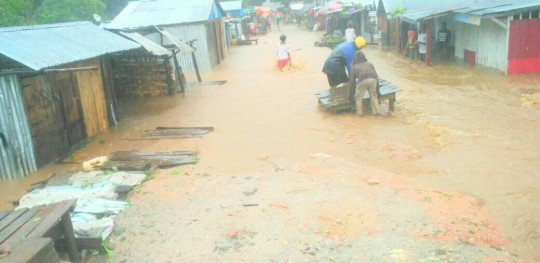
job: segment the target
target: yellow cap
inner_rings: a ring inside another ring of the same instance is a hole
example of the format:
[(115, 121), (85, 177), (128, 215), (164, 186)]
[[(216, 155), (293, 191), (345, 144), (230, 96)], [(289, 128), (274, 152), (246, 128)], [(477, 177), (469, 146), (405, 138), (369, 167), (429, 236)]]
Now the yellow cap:
[(364, 38), (362, 37), (357, 37), (355, 40), (356, 45), (358, 49), (359, 49), (365, 46), (366, 44), (366, 42)]

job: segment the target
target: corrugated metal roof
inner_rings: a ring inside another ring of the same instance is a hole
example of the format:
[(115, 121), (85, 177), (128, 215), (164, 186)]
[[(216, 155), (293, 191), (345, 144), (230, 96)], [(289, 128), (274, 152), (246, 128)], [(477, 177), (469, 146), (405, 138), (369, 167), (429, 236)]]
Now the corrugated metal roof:
[(540, 0), (506, 0), (501, 2), (495, 1), (494, 4), (484, 9), (468, 12), (468, 14), (475, 15), (488, 15), (500, 13), (510, 12), (516, 10), (533, 8), (540, 7)]
[(36, 71), (41, 69), (92, 58), (106, 54), (133, 49), (140, 48), (140, 45), (100, 28), (89, 22), (76, 22), (72, 23), (19, 27), (0, 28), (0, 53)]
[(400, 16), (408, 20), (415, 21), (429, 17), (449, 13), (455, 13), (480, 16), (509, 12), (516, 10), (526, 9), (536, 7), (540, 7), (540, 0), (484, 0), (466, 1), (461, 1), (448, 4), (416, 9), (406, 12)]
[(405, 8), (407, 10), (415, 10), (428, 7), (433, 7), (440, 6), (444, 5), (450, 1), (444, 0), (431, 0), (427, 1), (423, 0), (381, 0), (384, 6), (386, 13), (389, 13), (399, 7), (401, 8)]
[(214, 7), (222, 8), (215, 0), (144, 0), (130, 2), (120, 13), (107, 27), (111, 29), (131, 29), (154, 26), (167, 25), (172, 25), (204, 21), (210, 20), (209, 19)]
[(172, 52), (169, 50), (163, 47), (141, 35), (138, 33), (119, 32), (119, 33), (140, 44), (149, 52), (154, 55), (159, 56), (171, 56)]
[(221, 1), (220, 4), (225, 11), (241, 10), (242, 8), (242, 1)]

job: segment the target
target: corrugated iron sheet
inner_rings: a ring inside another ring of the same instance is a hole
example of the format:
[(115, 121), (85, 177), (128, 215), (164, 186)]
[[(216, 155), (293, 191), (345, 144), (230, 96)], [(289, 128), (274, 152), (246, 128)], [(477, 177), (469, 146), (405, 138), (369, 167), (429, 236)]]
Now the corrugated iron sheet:
[(37, 170), (31, 134), (21, 94), (20, 86), (16, 75), (7, 75), (5, 76), (0, 76), (0, 132), (6, 140), (6, 146), (0, 140), (0, 180), (21, 178)]
[(462, 0), (456, 2), (440, 4), (435, 6), (430, 3), (428, 6), (412, 9), (408, 9), (408, 11), (401, 15), (404, 18), (411, 21), (416, 21), (430, 17), (445, 14), (456, 13), (479, 16), (507, 13), (515, 10), (528, 9), (536, 7), (540, 7), (540, 1), (536, 0), (486, 0), (466, 1)]
[[(167, 25), (174, 25), (186, 23), (191, 23), (205, 21), (209, 20), (214, 8), (222, 8), (215, 0), (145, 0), (141, 1), (131, 1), (107, 27), (111, 29), (134, 29), (144, 27)], [(225, 11), (222, 10), (215, 13), (222, 13)]]
[(168, 32), (164, 30), (160, 30), (159, 32), (166, 38), (171, 42), (179, 49), (181, 53), (186, 54), (190, 54), (196, 51), (195, 50), (195, 49), (184, 42), (180, 40)]
[(149, 52), (154, 55), (159, 56), (171, 56), (172, 52), (169, 50), (159, 45), (143, 36), (138, 33), (119, 32), (119, 33), (136, 42), (140, 44)]
[[(170, 26), (163, 27), (163, 29), (175, 37), (182, 41), (186, 41), (194, 39), (198, 40), (194, 42), (194, 46), (196, 49), (195, 54), (200, 72), (207, 72), (212, 70), (212, 68), (207, 39), (207, 29), (206, 25), (202, 23), (197, 24), (190, 24)], [(178, 61), (184, 72), (195, 72), (191, 56), (191, 54), (177, 54)], [(161, 38), (159, 33), (155, 32), (145, 36), (156, 43), (161, 44)], [(173, 44), (167, 39), (163, 37), (163, 45), (168, 45)]]
[(37, 70), (92, 58), (111, 53), (139, 48), (142, 47), (140, 45), (100, 28), (89, 22), (76, 22), (72, 23), (20, 27), (0, 28), (0, 53), (34, 70)]

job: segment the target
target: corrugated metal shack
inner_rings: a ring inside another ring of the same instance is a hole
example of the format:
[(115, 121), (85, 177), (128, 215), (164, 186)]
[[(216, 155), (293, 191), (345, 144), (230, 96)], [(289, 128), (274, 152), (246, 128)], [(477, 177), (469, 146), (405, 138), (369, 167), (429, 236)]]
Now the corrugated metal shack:
[[(204, 72), (210, 71), (224, 59), (227, 49), (224, 26), (222, 19), (225, 12), (216, 0), (145, 0), (130, 2), (114, 20), (106, 27), (111, 30), (119, 30), (139, 33), (154, 42), (166, 47), (174, 45), (171, 40), (158, 32), (155, 28), (168, 32), (176, 38), (186, 42), (194, 40), (193, 45), (196, 49), (195, 56), (199, 69)], [(176, 56), (183, 71), (188, 72), (195, 72), (194, 62), (191, 55), (179, 52)]]
[(8, 179), (19, 178), (60, 157), (65, 157), (89, 138), (107, 128), (114, 120), (112, 85), (107, 79), (108, 72), (104, 68), (103, 55), (142, 48), (139, 44), (125, 39), (98, 27), (89, 22), (71, 23), (20, 27), (0, 28), (0, 131), (3, 139), (0, 148), (0, 179)]
[(227, 15), (229, 15), (235, 17), (242, 17), (243, 15), (242, 1), (220, 1), (220, 5), (221, 5), (224, 11), (226, 11)]
[[(429, 8), (425, 8), (409, 11), (402, 15), (403, 21), (411, 23), (425, 23), (428, 28), (428, 34), (432, 34), (434, 40), (442, 22), (446, 22), (452, 33), (451, 42), (454, 50), (453, 54), (455, 58), (470, 65), (477, 64), (494, 68), (512, 74), (540, 72), (540, 2), (536, 0), (478, 0), (476, 1), (465, 1)], [(432, 53), (436, 45), (432, 45), (432, 48), (428, 48), (428, 52)]]
[(403, 35), (405, 35), (405, 40), (407, 30), (401, 27), (401, 23), (398, 14), (392, 14), (399, 10), (404, 10), (408, 11), (441, 6), (448, 2), (447, 0), (432, 0), (428, 1), (420, 0), (379, 0), (377, 7), (377, 28), (381, 33), (381, 44), (387, 46), (393, 46), (399, 51), (403, 49)]

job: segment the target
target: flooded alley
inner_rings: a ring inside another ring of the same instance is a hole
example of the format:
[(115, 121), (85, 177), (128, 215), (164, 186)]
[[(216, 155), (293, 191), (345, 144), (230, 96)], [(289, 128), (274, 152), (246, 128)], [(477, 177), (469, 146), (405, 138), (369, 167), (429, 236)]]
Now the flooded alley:
[[(119, 150), (170, 151), (197, 151), (200, 159), (197, 164), (156, 171), (154, 177), (127, 197), (133, 205), (118, 216), (115, 229), (107, 242), (113, 253), (112, 257), (101, 259), (107, 262), (531, 262), (540, 260), (540, 149), (539, 125), (540, 121), (540, 75), (507, 76), (497, 71), (456, 65), (436, 65), (430, 67), (376, 47), (368, 47), (363, 51), (382, 77), (398, 87), (396, 110), (385, 116), (359, 117), (352, 113), (330, 114), (320, 107), (314, 94), (328, 88), (326, 77), (320, 70), (331, 49), (313, 46), (321, 34), (287, 26), (280, 32), (275, 31), (259, 38), (258, 45), (231, 47), (225, 60), (211, 72), (201, 75), (204, 81), (228, 80), (225, 85), (193, 85), (182, 95), (133, 101), (122, 110), (125, 117), (119, 125), (99, 134), (83, 149), (75, 153), (66, 164), (50, 165), (21, 181), (0, 181), (2, 208), (11, 208), (11, 201), (22, 195), (31, 183), (42, 180), (54, 172), (76, 169), (84, 161)], [(202, 138), (146, 140), (132, 140), (144, 131), (160, 126), (213, 126), (215, 130)], [(294, 67), (281, 73), (275, 64), (275, 46), (281, 34), (287, 34)], [(187, 75), (188, 82), (196, 80), (195, 75)]]

